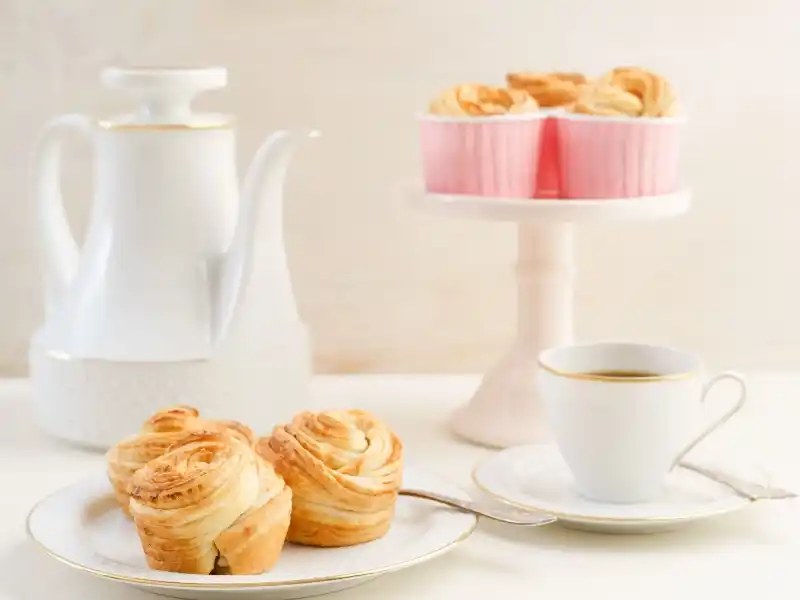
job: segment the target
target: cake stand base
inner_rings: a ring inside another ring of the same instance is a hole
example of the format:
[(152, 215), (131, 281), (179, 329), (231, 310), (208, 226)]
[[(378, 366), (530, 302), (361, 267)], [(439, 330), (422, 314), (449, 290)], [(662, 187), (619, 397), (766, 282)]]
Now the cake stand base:
[(539, 411), (539, 404), (536, 400), (536, 358), (532, 359), (527, 351), (515, 348), (487, 373), (469, 403), (456, 410), (451, 421), (452, 430), (458, 436), (481, 445), (496, 448), (502, 448), (534, 442), (545, 442), (550, 440), (550, 433), (543, 416)]
[(497, 365), (486, 374), (470, 401), (453, 415), (452, 428), (457, 435), (482, 445), (501, 448), (517, 445), (550, 441), (550, 434), (537, 397), (538, 355), (543, 349), (572, 342), (572, 313), (574, 273), (572, 223), (667, 219), (685, 213), (691, 205), (691, 196), (688, 190), (676, 194), (652, 197), (593, 200), (529, 200), (429, 194), (417, 190), (414, 197), (422, 207), (446, 216), (465, 217), (518, 223), (517, 300), (517, 339), (510, 350)]

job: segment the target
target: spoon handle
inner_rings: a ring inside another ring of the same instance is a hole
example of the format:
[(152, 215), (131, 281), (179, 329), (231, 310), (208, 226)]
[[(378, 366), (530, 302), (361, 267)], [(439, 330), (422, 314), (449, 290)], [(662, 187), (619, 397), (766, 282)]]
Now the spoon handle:
[(795, 493), (781, 488), (766, 486), (745, 480), (726, 473), (684, 461), (680, 461), (678, 466), (695, 472), (705, 477), (730, 488), (737, 494), (750, 500), (773, 499), (787, 499), (799, 497)]
[(403, 488), (398, 493), (402, 495), (430, 500), (467, 512), (509, 524), (531, 526), (545, 525), (556, 521), (555, 517), (544, 513), (521, 509), (511, 506), (497, 503), (490, 506), (425, 490)]

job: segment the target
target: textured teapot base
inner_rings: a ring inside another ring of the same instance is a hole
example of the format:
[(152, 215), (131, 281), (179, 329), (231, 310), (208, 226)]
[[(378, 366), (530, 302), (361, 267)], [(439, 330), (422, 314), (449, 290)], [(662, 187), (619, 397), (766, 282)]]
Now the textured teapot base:
[[(265, 362), (225, 360), (170, 362), (119, 362), (79, 359), (32, 347), (30, 357), (34, 412), (38, 423), (50, 435), (81, 446), (104, 450), (126, 436), (132, 435), (153, 412), (170, 405), (191, 404), (207, 417), (241, 420), (261, 435), (268, 434), (277, 423), (284, 422), (299, 410), (309, 407), (308, 386), (310, 375), (308, 361), (298, 360), (271, 361), (265, 356)], [(284, 360), (293, 351), (284, 347)]]

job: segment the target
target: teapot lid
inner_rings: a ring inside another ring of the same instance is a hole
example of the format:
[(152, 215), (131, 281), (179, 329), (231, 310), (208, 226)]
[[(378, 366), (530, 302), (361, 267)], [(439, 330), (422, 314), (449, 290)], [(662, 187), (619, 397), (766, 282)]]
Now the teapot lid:
[(108, 128), (132, 128), (154, 126), (161, 126), (167, 128), (211, 128), (228, 126), (233, 119), (228, 115), (192, 112), (191, 103), (195, 96), (204, 91), (222, 88), (227, 84), (227, 70), (223, 67), (185, 68), (135, 67), (109, 67), (102, 71), (101, 80), (108, 87), (125, 91), (136, 97), (139, 103), (134, 113), (106, 121), (103, 125)]

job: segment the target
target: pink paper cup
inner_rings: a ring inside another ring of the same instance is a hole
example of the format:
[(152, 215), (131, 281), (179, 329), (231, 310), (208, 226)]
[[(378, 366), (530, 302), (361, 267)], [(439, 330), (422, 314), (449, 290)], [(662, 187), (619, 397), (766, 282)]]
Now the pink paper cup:
[(518, 198), (531, 198), (535, 195), (543, 118), (538, 112), (525, 114), (484, 117), (446, 117), (431, 115), (420, 115), (420, 136), (425, 184), (428, 193)]
[(570, 199), (581, 198), (594, 199), (639, 197), (676, 193), (680, 187), (680, 162), (681, 136), (685, 117), (656, 118), (606, 117), (565, 113), (557, 117), (558, 133), (561, 197)]
[(542, 125), (540, 154), (535, 194), (535, 198), (550, 199), (560, 198), (560, 182), (558, 124), (556, 116), (564, 110), (554, 110), (549, 112), (545, 111), (546, 116)]

